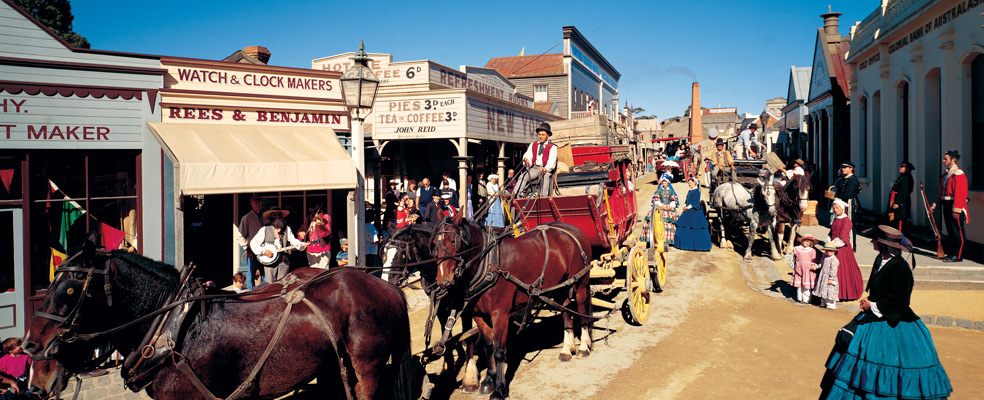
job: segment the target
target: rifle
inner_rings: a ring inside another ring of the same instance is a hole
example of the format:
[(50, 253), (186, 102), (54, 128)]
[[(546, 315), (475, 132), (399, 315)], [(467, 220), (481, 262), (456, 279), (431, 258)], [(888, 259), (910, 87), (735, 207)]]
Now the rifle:
[(945, 255), (942, 244), (942, 240), (940, 232), (936, 225), (935, 219), (933, 214), (930, 210), (928, 200), (923, 183), (920, 181), (921, 196), (923, 200), (924, 207), (926, 211), (934, 233), (936, 238), (937, 244), (937, 248), (936, 253), (937, 259), (942, 259)]

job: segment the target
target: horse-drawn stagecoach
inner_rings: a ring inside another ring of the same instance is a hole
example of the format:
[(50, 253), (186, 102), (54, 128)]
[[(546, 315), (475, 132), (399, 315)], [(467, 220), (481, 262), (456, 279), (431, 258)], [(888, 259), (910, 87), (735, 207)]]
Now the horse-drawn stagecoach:
[[(556, 196), (540, 198), (517, 198), (512, 201), (513, 208), (521, 218), (523, 230), (529, 231), (542, 224), (550, 222), (564, 222), (575, 226), (585, 233), (592, 247), (604, 249), (603, 254), (590, 262), (591, 269), (589, 274), (595, 291), (606, 295), (624, 288), (627, 292), (627, 321), (640, 325), (647, 320), (652, 299), (650, 292), (663, 290), (666, 278), (664, 237), (661, 228), (651, 249), (643, 242), (631, 235), (638, 215), (638, 209), (631, 168), (628, 146), (573, 145), (571, 149), (573, 163), (572, 172), (559, 174), (556, 179), (557, 187), (553, 192)], [(592, 305), (608, 309), (616, 309), (616, 304), (596, 296), (592, 300)], [(663, 227), (662, 221), (655, 221), (654, 226)]]

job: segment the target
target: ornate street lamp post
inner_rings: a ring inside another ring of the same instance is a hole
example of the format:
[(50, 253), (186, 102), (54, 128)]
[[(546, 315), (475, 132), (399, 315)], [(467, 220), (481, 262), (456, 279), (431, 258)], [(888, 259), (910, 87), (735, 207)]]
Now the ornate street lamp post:
[(767, 152), (771, 151), (771, 142), (767, 132), (768, 119), (770, 115), (767, 110), (763, 110), (762, 115), (761, 113), (760, 118), (762, 137), (763, 140), (759, 142), (766, 144), (766, 149), (759, 149), (760, 156), (762, 156)]
[[(350, 261), (349, 265), (364, 265), (366, 251), (363, 240), (365, 225), (365, 143), (363, 125), (365, 115), (371, 111), (380, 81), (367, 65), (370, 60), (364, 50), (364, 43), (360, 41), (359, 51), (351, 58), (354, 62), (353, 66), (346, 71), (340, 78), (345, 105), (355, 112), (352, 121), (352, 135), (351, 139), (352, 157), (356, 164), (356, 188), (349, 201), (349, 217), (348, 233)], [(361, 113), (364, 108), (366, 113)]]

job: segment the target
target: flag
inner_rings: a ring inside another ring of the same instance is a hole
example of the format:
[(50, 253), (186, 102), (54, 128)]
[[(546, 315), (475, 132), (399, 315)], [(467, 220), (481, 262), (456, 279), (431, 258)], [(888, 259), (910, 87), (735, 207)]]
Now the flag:
[(124, 237), (124, 232), (116, 229), (104, 223), (100, 223), (101, 227), (101, 235), (103, 247), (109, 250), (119, 249)]
[(524, 45), (521, 49), (521, 51), (519, 55), (520, 56), (524, 56), (525, 48), (525, 47)]
[(49, 275), (49, 281), (53, 281), (56, 268), (65, 260), (69, 257), (64, 253), (52, 247), (50, 248), (51, 252), (50, 264)]
[(11, 186), (14, 173), (14, 169), (2, 169), (0, 172), (0, 182), (2, 182), (3, 188), (9, 193), (11, 190)]
[(59, 228), (59, 242), (64, 250), (68, 251), (68, 231), (78, 218), (79, 218), (83, 215), (82, 211), (70, 202), (63, 202), (61, 205), (61, 224)]

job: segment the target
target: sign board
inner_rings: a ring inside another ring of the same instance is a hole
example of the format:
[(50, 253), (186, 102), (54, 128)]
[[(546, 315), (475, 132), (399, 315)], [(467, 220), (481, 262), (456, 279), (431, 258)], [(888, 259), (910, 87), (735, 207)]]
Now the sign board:
[(114, 99), (107, 96), (99, 98), (55, 95), (48, 96), (41, 93), (30, 95), (23, 92), (14, 95), (0, 91), (0, 148), (36, 147), (42, 145), (52, 148), (106, 148), (110, 147), (127, 148), (141, 148), (144, 119), (132, 117), (144, 114), (145, 102), (135, 96), (127, 100), (122, 96)]
[(244, 94), (268, 96), (313, 98), (342, 102), (341, 87), (338, 74), (300, 69), (260, 66), (249, 64), (225, 63), (167, 58), (162, 58), (161, 64), (169, 72), (165, 77), (165, 86), (171, 90), (208, 92), (214, 93)]
[[(428, 83), (428, 61), (419, 61), (392, 63), (392, 55), (382, 54), (367, 54), (371, 60), (367, 62), (368, 67), (376, 74), (381, 86), (421, 83)], [(345, 73), (353, 64), (354, 53), (346, 53), (312, 61), (312, 68), (316, 70)]]
[(467, 137), (481, 139), (504, 140), (516, 142), (524, 142), (528, 140), (532, 140), (536, 137), (535, 130), (545, 120), (541, 117), (534, 114), (525, 112), (517, 108), (503, 106), (475, 98), (468, 98), (466, 111), (467, 117)]
[(175, 105), (162, 104), (162, 116), (163, 122), (200, 123), (215, 123), (263, 125), (317, 125), (330, 127), (334, 130), (348, 130), (349, 116), (343, 112), (333, 111), (329, 112), (315, 111), (287, 111), (275, 109), (260, 109), (234, 108), (218, 106), (205, 107), (194, 105), (179, 106)]
[(431, 96), (424, 95), (420, 96), (387, 99), (381, 98), (377, 100), (374, 106), (372, 136), (375, 140), (448, 138), (459, 137), (464, 133), (465, 119), (464, 96), (460, 94)]

